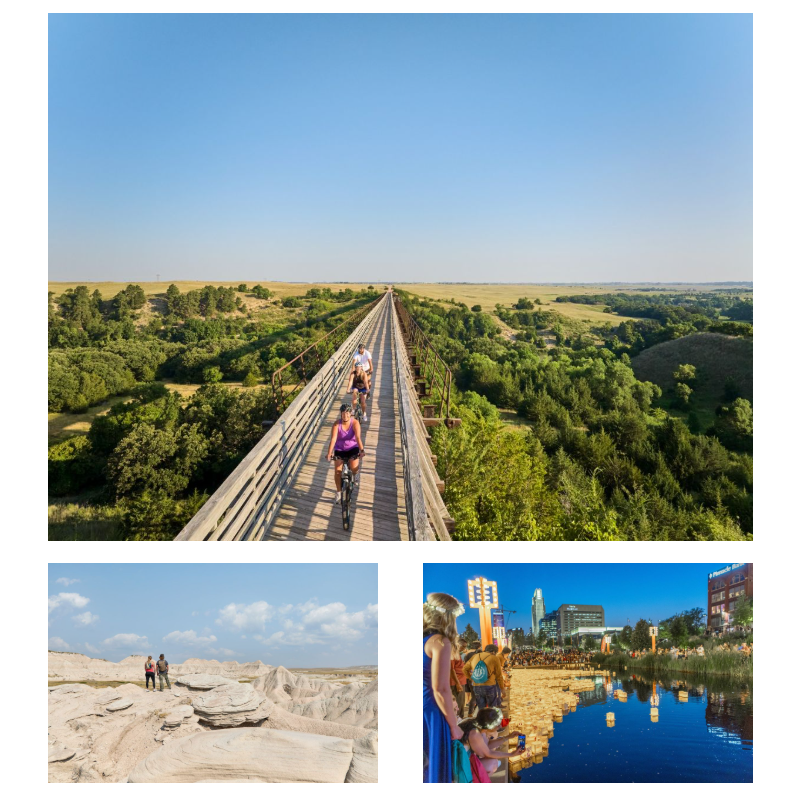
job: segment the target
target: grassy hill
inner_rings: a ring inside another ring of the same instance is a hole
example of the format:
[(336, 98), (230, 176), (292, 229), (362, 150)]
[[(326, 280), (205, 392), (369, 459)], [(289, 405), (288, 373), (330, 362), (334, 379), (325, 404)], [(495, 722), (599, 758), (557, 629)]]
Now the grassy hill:
[(673, 373), (680, 364), (693, 364), (697, 370), (696, 381), (691, 383), (694, 392), (691, 402), (691, 409), (697, 413), (704, 428), (712, 422), (716, 407), (723, 402), (724, 385), (727, 378), (732, 378), (738, 385), (741, 396), (753, 400), (753, 344), (751, 340), (714, 333), (697, 333), (650, 347), (633, 358), (632, 365), (638, 379), (659, 384), (665, 395), (660, 402), (665, 408), (672, 402)]

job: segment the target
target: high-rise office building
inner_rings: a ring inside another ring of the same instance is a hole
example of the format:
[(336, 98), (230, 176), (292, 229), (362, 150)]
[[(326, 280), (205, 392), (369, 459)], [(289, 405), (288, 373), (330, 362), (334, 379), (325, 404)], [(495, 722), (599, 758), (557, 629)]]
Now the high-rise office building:
[(543, 631), (547, 639), (557, 639), (557, 621), (558, 615), (556, 610), (545, 615), (539, 622), (539, 629)]
[(605, 625), (603, 607), (599, 605), (562, 604), (557, 611), (557, 630), (558, 636), (563, 638), (576, 629), (601, 627)]
[(538, 636), (540, 629), (540, 621), (545, 615), (545, 605), (541, 588), (537, 588), (534, 593), (532, 600), (532, 631), (534, 636)]

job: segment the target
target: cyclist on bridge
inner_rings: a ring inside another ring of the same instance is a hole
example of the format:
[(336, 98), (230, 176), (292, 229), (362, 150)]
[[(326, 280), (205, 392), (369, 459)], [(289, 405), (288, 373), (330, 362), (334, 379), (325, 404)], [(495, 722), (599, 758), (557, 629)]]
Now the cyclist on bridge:
[(361, 437), (360, 423), (353, 417), (352, 408), (349, 404), (343, 403), (340, 410), (340, 418), (333, 424), (328, 452), (326, 458), (329, 462), (334, 456), (335, 468), (334, 472), (336, 491), (335, 504), (340, 503), (341, 495), (343, 462), (347, 460), (353, 474), (355, 484), (359, 485), (359, 469), (360, 457), (364, 457), (365, 453)]
[(358, 347), (358, 351), (354, 354), (352, 363), (354, 367), (359, 363), (362, 367), (364, 372), (372, 379), (374, 372), (372, 356), (370, 352), (365, 349), (365, 345), (361, 343)]
[(361, 363), (354, 364), (354, 371), (349, 378), (347, 393), (352, 393), (353, 410), (356, 411), (357, 397), (359, 395), (363, 414), (362, 421), (366, 423), (368, 419), (366, 410), (367, 398), (370, 388), (370, 383), (368, 375), (364, 370)]

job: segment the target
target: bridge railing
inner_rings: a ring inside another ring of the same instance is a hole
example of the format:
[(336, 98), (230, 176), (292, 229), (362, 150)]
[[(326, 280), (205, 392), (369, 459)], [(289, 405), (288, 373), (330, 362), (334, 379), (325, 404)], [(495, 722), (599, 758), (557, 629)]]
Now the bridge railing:
[[(382, 301), (386, 294), (385, 293), (359, 309), (346, 319), (278, 369), (272, 374), (271, 383), (275, 403), (279, 411), (283, 410), (287, 402), (295, 398), (301, 388), (305, 386), (330, 356), (336, 343), (355, 327)], [(285, 389), (288, 385), (293, 386), (286, 395)]]
[(450, 532), (456, 527), (442, 499), (443, 484), (437, 475), (419, 400), (412, 372), (412, 368), (401, 325), (392, 314), (392, 332), (394, 340), (396, 389), (399, 402), (400, 436), (403, 460), (407, 521), (411, 540), (422, 541), (451, 540)]
[(373, 325), (386, 305), (384, 293), (367, 312), (329, 359), (305, 385), (276, 422), (176, 537), (177, 541), (261, 540), (272, 521), (290, 485), (306, 456), (341, 385), (349, 375), (351, 358), (360, 340), (367, 338)]
[[(449, 414), (452, 376), (450, 368), (443, 360), (427, 336), (396, 295), (395, 305), (400, 325), (410, 357), (410, 367), (413, 373), (416, 390), (419, 396), (425, 399), (438, 400), (439, 419), (450, 420)], [(425, 413), (427, 418), (434, 418), (433, 407), (429, 402), (425, 404)]]

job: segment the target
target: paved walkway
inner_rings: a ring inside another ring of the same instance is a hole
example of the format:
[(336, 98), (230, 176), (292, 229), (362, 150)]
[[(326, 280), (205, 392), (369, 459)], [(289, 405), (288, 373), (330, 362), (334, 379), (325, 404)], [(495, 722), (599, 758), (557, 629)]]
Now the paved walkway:
[(350, 532), (343, 530), (340, 506), (334, 504), (334, 466), (325, 459), (333, 422), (338, 418), (340, 405), (351, 398), (343, 385), (277, 515), (263, 540), (408, 540), (402, 456), (399, 427), (399, 409), (395, 386), (393, 335), (394, 310), (390, 301), (373, 328), (370, 339), (365, 342), (374, 359), (373, 401), (368, 406), (369, 421), (362, 424), (362, 436), (366, 454), (361, 465), (361, 480), (352, 497), (352, 523)]

